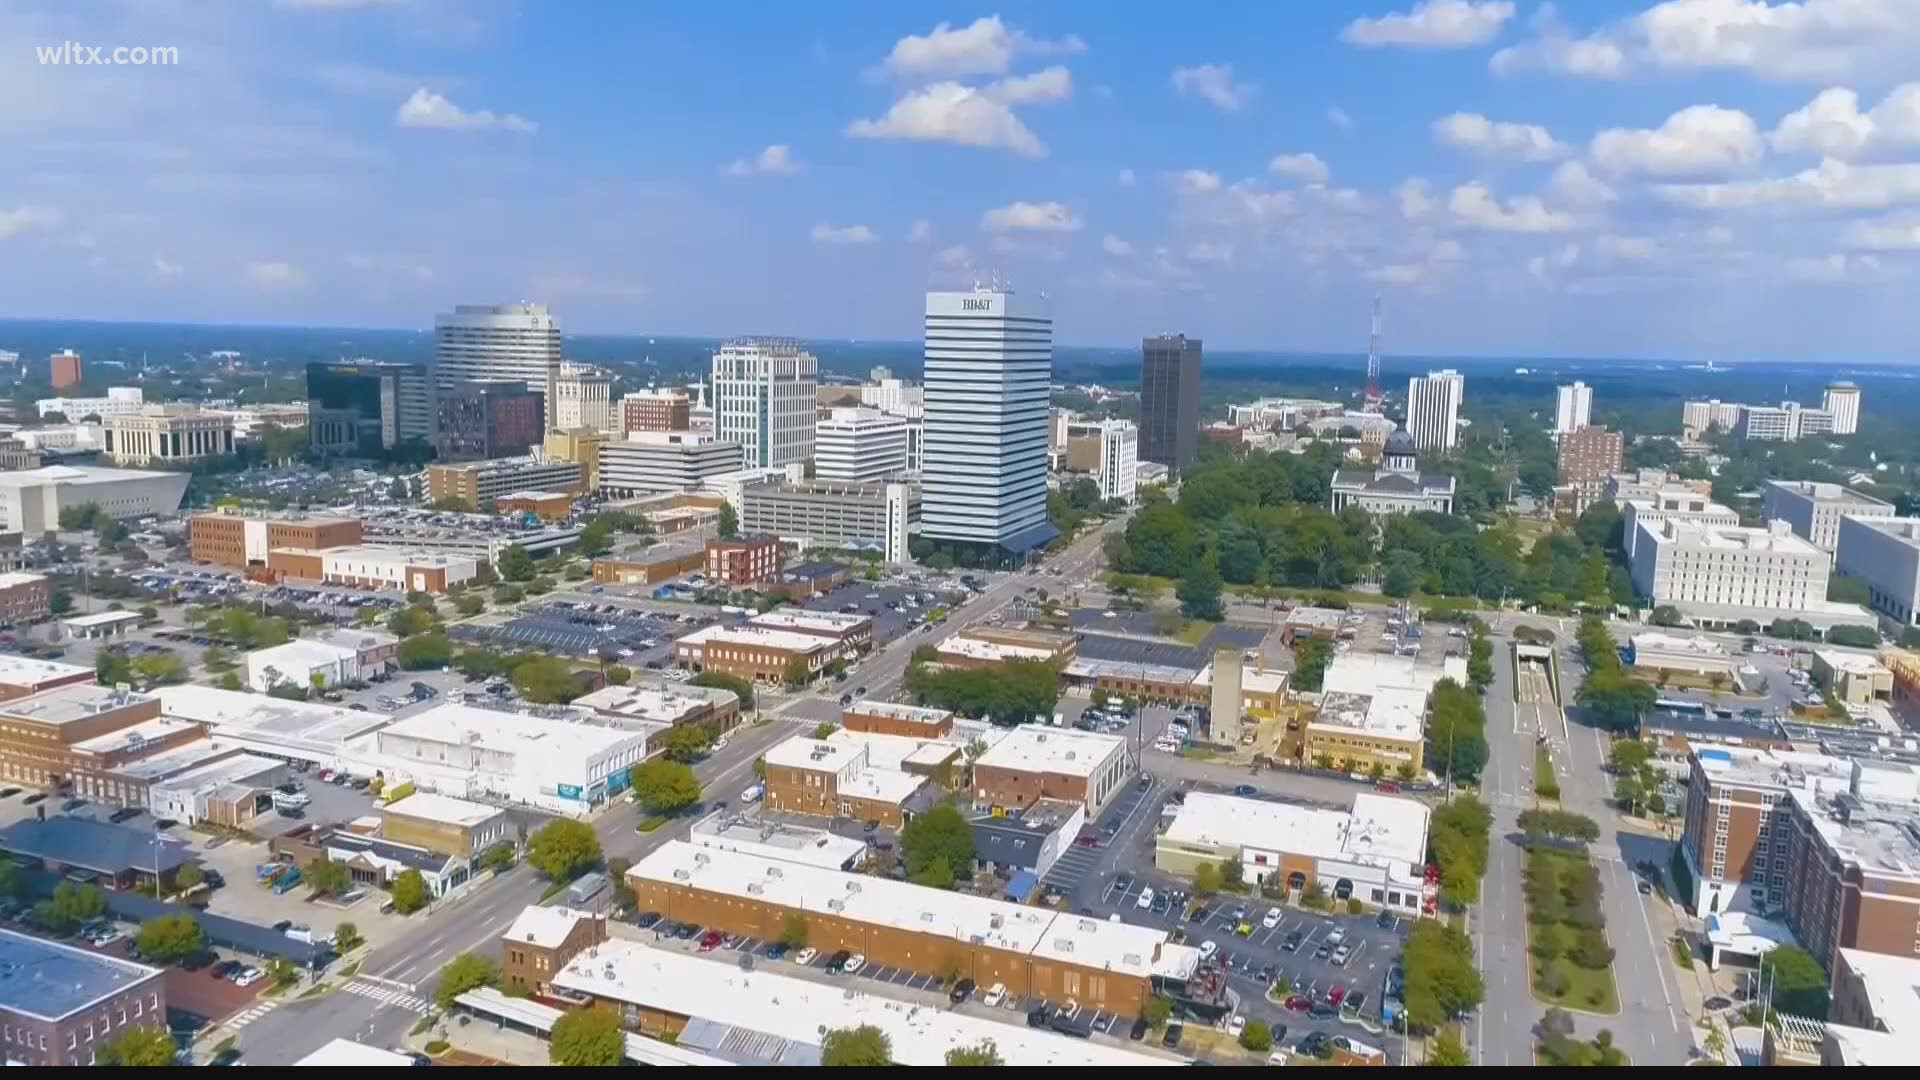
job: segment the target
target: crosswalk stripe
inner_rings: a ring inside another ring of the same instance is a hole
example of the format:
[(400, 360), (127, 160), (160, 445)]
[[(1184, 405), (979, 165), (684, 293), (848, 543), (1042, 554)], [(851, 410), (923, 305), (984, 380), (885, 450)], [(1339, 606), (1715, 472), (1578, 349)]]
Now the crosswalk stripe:
[(418, 1013), (429, 1012), (429, 1004), (419, 997), (388, 987), (357, 981), (347, 983), (344, 988), (349, 992), (386, 1004), (400, 1007)]

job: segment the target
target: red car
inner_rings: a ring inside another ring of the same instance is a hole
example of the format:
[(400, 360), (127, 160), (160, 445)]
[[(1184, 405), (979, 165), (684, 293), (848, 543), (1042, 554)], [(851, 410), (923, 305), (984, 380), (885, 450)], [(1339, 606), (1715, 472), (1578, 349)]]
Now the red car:
[(1342, 984), (1336, 984), (1327, 991), (1327, 1004), (1338, 1007), (1344, 999), (1346, 994), (1346, 987)]
[(698, 949), (703, 952), (711, 951), (718, 947), (724, 939), (724, 935), (716, 930), (709, 930), (698, 939)]
[(1395, 783), (1384, 781), (1376, 783), (1376, 790), (1382, 793), (1391, 794), (1399, 793), (1399, 786)]
[(1285, 1001), (1284, 1006), (1288, 1011), (1303, 1013), (1308, 1012), (1312, 1006), (1311, 1000), (1303, 995), (1295, 994), (1288, 997)]

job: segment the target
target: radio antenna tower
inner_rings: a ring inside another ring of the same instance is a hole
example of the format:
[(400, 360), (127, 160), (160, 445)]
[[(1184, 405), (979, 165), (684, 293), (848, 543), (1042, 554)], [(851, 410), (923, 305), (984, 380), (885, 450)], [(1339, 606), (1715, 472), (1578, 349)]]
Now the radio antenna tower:
[(1384, 398), (1380, 383), (1380, 360), (1378, 347), (1381, 324), (1380, 297), (1376, 294), (1372, 311), (1367, 359), (1364, 398), (1364, 410), (1370, 412), (1380, 412)]

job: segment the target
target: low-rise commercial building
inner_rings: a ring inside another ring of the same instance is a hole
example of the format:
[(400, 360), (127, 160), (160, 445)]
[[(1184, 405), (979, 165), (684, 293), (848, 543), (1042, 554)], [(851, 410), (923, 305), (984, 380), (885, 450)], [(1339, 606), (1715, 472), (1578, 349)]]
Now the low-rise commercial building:
[(136, 777), (146, 763), (200, 743), (208, 729), (202, 724), (160, 716), (74, 742), (71, 747), (70, 769), (65, 778), (76, 796), (111, 806), (140, 806), (145, 802), (146, 788)]
[(852, 580), (852, 568), (845, 563), (815, 560), (787, 566), (778, 576), (775, 591), (789, 601), (798, 601), (825, 594)]
[(1037, 883), (1072, 846), (1089, 819), (1086, 807), (1080, 802), (1045, 799), (1007, 813), (978, 813), (969, 822), (977, 863), (1009, 879), (1009, 899), (1024, 901), (1029, 897), (1014, 894), (1013, 879), (1025, 874), (1025, 880)]
[(701, 570), (706, 559), (704, 541), (697, 537), (680, 537), (652, 546), (642, 553), (595, 559), (591, 568), (594, 581), (603, 584), (636, 585), (654, 585)]
[(138, 413), (118, 415), (105, 419), (105, 455), (117, 464), (130, 465), (180, 464), (234, 453), (233, 418), (226, 415), (205, 412), (191, 405), (148, 405)]
[(872, 821), (891, 829), (901, 829), (921, 808), (929, 793), (927, 776), (874, 764), (864, 743), (852, 740), (826, 740), (797, 736), (771, 747), (765, 755), (765, 806), (775, 811), (805, 816)]
[(93, 682), (97, 676), (91, 667), (41, 660), (9, 654), (0, 654), (0, 703), (30, 696), (59, 687)]
[(249, 829), (257, 818), (272, 811), (273, 790), (293, 775), (286, 762), (250, 753), (230, 753), (148, 785), (144, 802), (129, 801), (127, 805), (143, 806), (157, 818), (168, 818), (191, 826), (203, 822), (235, 829)]
[(1644, 632), (1630, 636), (1625, 656), (1627, 662), (1640, 671), (1653, 673), (1656, 679), (1675, 673), (1711, 680), (1719, 675), (1730, 684), (1736, 672), (1744, 663), (1742, 657), (1722, 645), (1714, 638), (1701, 635), (1687, 636), (1657, 632)]
[(902, 482), (851, 483), (826, 481), (791, 481), (742, 485), (739, 509), (742, 530), (772, 534), (801, 547), (878, 552), (887, 563), (909, 562), (908, 543), (919, 527), (920, 493), (918, 485)]
[(361, 519), (324, 516), (295, 516), (271, 517), (244, 513), (229, 508), (194, 514), (188, 519), (189, 555), (196, 561), (238, 568), (266, 565), (269, 551), (276, 548), (311, 552), (361, 543), (364, 533)]
[(46, 619), (50, 614), (51, 590), (47, 579), (42, 575), (19, 572), (0, 573), (0, 625), (16, 625)]
[(281, 570), (285, 576), (369, 589), (390, 589), (438, 594), (445, 593), (450, 586), (472, 580), (478, 573), (478, 560), (475, 556), (426, 551), (409, 551), (370, 545), (355, 545), (313, 553), (269, 551), (269, 567)]
[(888, 735), (930, 740), (948, 737), (953, 730), (954, 714), (947, 710), (868, 699), (860, 699), (842, 709), (841, 723), (846, 730), (871, 734)]
[(1664, 490), (1653, 493), (1650, 497), (1616, 500), (1622, 514), (1622, 543), (1625, 554), (1631, 559), (1640, 533), (1640, 525), (1645, 523), (1657, 531), (1660, 523), (1671, 521), (1686, 522), (1718, 527), (1737, 527), (1740, 523), (1739, 514), (1729, 507), (1712, 501), (1710, 496), (1685, 490)]
[(804, 633), (746, 625), (736, 626), (714, 625), (683, 636), (675, 641), (674, 661), (680, 668), (716, 671), (759, 682), (775, 684), (791, 681), (790, 676), (800, 676), (807, 682), (819, 677), (832, 661), (843, 656), (843, 650), (828, 639)]
[(564, 722), (449, 703), (392, 723), (374, 735), (379, 753), (415, 770), (418, 788), (463, 797), (503, 799), (562, 813), (578, 814), (626, 789), (629, 769), (647, 757), (646, 734), (614, 728)]
[(1686, 480), (1667, 470), (1658, 468), (1641, 468), (1614, 474), (1605, 481), (1602, 490), (1603, 497), (1622, 506), (1628, 501), (1637, 499), (1650, 500), (1665, 491), (1684, 491), (1704, 497), (1711, 495), (1711, 482), (1706, 480)]
[(737, 443), (719, 441), (711, 435), (689, 431), (642, 431), (629, 434), (625, 441), (604, 443), (600, 451), (601, 470), (599, 492), (611, 498), (626, 498), (664, 492), (696, 490), (708, 479), (742, 468), (741, 448)]
[(1904, 625), (1920, 625), (1920, 518), (1876, 518), (1848, 516), (1840, 521), (1837, 530), (1836, 568), (1841, 572), (1867, 584), (1871, 608)]
[(502, 843), (513, 844), (516, 832), (510, 812), (502, 808), (433, 792), (416, 791), (380, 808), (380, 835), (388, 840), (449, 854), (467, 861), (471, 870), (488, 850)]
[(822, 828), (811, 828), (763, 816), (748, 817), (719, 809), (696, 822), (689, 830), (689, 842), (697, 846), (717, 848), (785, 862), (797, 862), (824, 869), (853, 872), (863, 863), (869, 847), (864, 840)]
[(778, 575), (782, 561), (780, 538), (767, 534), (741, 536), (728, 539), (719, 538), (707, 540), (705, 548), (707, 579), (731, 586), (742, 586), (769, 581)]
[(611, 685), (572, 700), (572, 707), (589, 709), (598, 715), (617, 723), (655, 726), (662, 730), (676, 726), (699, 725), (717, 737), (739, 724), (740, 700), (733, 692), (715, 687), (696, 686), (659, 679), (639, 678), (624, 685)]
[[(350, 767), (358, 774), (370, 776), (381, 768), (370, 755), (367, 736), (391, 720), (384, 714), (315, 703), (289, 701), (262, 695), (192, 684), (158, 687), (154, 693), (163, 715), (205, 725), (217, 742), (276, 759), (332, 768)], [(404, 779), (387, 770), (390, 779)]]
[(838, 647), (840, 657), (851, 658), (869, 650), (873, 643), (873, 620), (865, 614), (817, 611), (794, 607), (780, 607), (756, 615), (748, 621), (748, 626), (803, 634), (829, 641)]
[(77, 768), (88, 761), (79, 744), (155, 719), (161, 712), (159, 699), (111, 687), (75, 683), (0, 704), (0, 780), (49, 789), (74, 778)]
[[(771, 940), (779, 938), (783, 920), (795, 915), (808, 922), (809, 944), (824, 951), (842, 948), (863, 953), (870, 963), (921, 972), (956, 972), (983, 987), (1001, 983), (1013, 994), (1081, 1005), (1125, 1016), (1137, 1015), (1159, 978), (1185, 979), (1198, 965), (1197, 949), (1171, 943), (1164, 930), (1079, 916), (867, 876), (853, 875), (671, 840), (638, 862), (628, 873), (639, 905), (671, 919), (692, 919), (717, 930)], [(556, 985), (583, 993), (595, 993), (593, 982), (575, 976), (577, 963), (556, 979)], [(631, 960), (606, 965), (630, 983), (636, 975)], [(810, 1030), (818, 1030), (819, 1013), (804, 1019)], [(1022, 1029), (993, 1024), (1010, 1035)], [(731, 971), (731, 965), (709, 965), (716, 971)]]
[(1248, 885), (1269, 884), (1274, 878), (1296, 893), (1316, 883), (1338, 900), (1356, 899), (1392, 910), (1417, 914), (1433, 914), (1438, 885), (1425, 869), (1430, 809), (1414, 800), (1363, 792), (1356, 794), (1351, 812), (1199, 792), (1190, 792), (1155, 843), (1155, 866), (1163, 872), (1189, 876), (1200, 866), (1237, 858)]
[(72, 871), (87, 871), (101, 887), (115, 891), (153, 884), (157, 875), (163, 882), (171, 879), (180, 867), (194, 861), (192, 850), (183, 843), (147, 829), (132, 828), (88, 818), (60, 815), (20, 820), (0, 830), (0, 854), (16, 857), (14, 863), (24, 869), (45, 869), (60, 877)]
[(0, 970), (12, 976), (0, 981), (0, 1051), (7, 1064), (33, 1067), (98, 1065), (106, 1043), (125, 1035), (130, 1028), (166, 1029), (168, 1014), (164, 971), (98, 952), (0, 928)]
[(1017, 726), (973, 763), (972, 797), (976, 807), (1027, 807), (1045, 798), (1085, 805), (1090, 816), (1096, 816), (1132, 778), (1137, 767), (1127, 739), (1119, 736), (1034, 724)]
[(1784, 520), (1790, 524), (1794, 533), (1827, 552), (1836, 552), (1838, 545), (1840, 525), (1843, 518), (1891, 519), (1897, 516), (1893, 504), (1836, 483), (1801, 480), (1768, 480), (1763, 485), (1762, 515), (1769, 520)]
[(1864, 709), (1876, 703), (1890, 703), (1893, 692), (1893, 673), (1871, 655), (1828, 649), (1816, 649), (1812, 655), (1811, 673), (1814, 682), (1848, 707)]
[(503, 989), (529, 996), (547, 996), (553, 988), (553, 979), (577, 954), (608, 939), (607, 919), (604, 915), (558, 907), (527, 906), (501, 937), (502, 960), (501, 975)]
[(326, 689), (362, 679), (358, 650), (316, 641), (296, 639), (282, 644), (249, 652), (246, 657), (247, 681), (251, 688), (262, 693), (281, 687)]
[(58, 530), (61, 510), (91, 504), (117, 520), (154, 516), (169, 516), (177, 512), (191, 476), (187, 473), (54, 465), (38, 469), (0, 472), (0, 529), (38, 537)]
[(1324, 674), (1319, 710), (1304, 728), (1304, 754), (1309, 762), (1324, 762), (1348, 772), (1369, 772), (1377, 766), (1389, 774), (1416, 776), (1424, 769), (1424, 718), (1434, 687), (1444, 678), (1464, 686), (1467, 682), (1466, 662), (1462, 657), (1448, 657), (1440, 664), (1422, 663), (1415, 657), (1381, 654), (1349, 653), (1335, 657)]
[(505, 514), (529, 514), (544, 520), (565, 520), (571, 515), (576, 497), (572, 493), (539, 491), (520, 491), (496, 498), (495, 511)]
[(1072, 633), (1031, 628), (1000, 627), (980, 625), (966, 628), (950, 636), (936, 645), (937, 662), (954, 667), (983, 667), (1018, 659), (1065, 665), (1072, 660), (1077, 652), (1077, 639)]
[(104, 397), (57, 397), (36, 399), (37, 415), (43, 420), (57, 413), (65, 417), (68, 421), (77, 423), (92, 417), (102, 420), (116, 416), (137, 414), (145, 408), (144, 391), (139, 387), (108, 387)]
[(320, 858), (344, 867), (352, 883), (371, 888), (390, 888), (397, 877), (410, 870), (419, 872), (429, 897), (445, 897), (472, 878), (469, 861), (452, 854), (392, 840), (357, 828), (313, 823), (299, 826), (269, 841), (269, 851), (276, 858), (300, 867)]
[(458, 500), (471, 511), (501, 496), (524, 490), (584, 491), (585, 467), (575, 462), (525, 457), (507, 457), (487, 460), (431, 464), (427, 470), (427, 501)]

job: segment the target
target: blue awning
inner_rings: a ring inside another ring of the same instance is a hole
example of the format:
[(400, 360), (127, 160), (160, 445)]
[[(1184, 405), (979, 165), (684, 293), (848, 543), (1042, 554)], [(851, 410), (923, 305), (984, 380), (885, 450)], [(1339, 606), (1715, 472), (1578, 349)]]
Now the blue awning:
[(1040, 523), (1005, 537), (1001, 542), (1001, 546), (1013, 553), (1023, 553), (1046, 544), (1060, 535), (1059, 531), (1049, 520)]
[(1022, 870), (1015, 873), (1010, 880), (1005, 892), (1006, 900), (1022, 904), (1027, 901), (1039, 884), (1038, 876), (1031, 871)]

